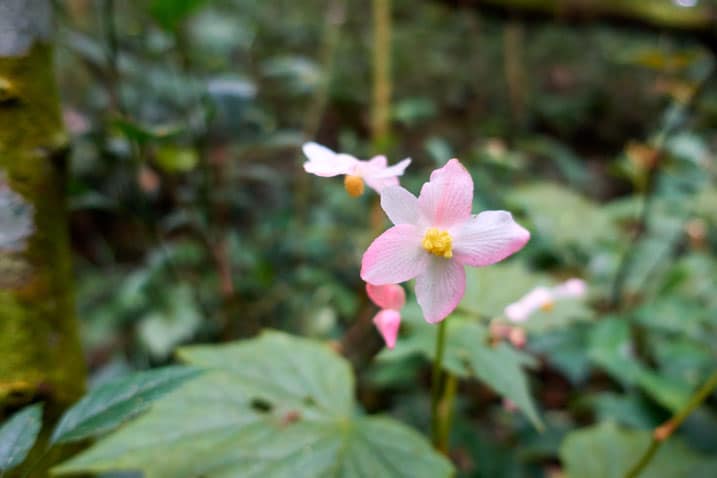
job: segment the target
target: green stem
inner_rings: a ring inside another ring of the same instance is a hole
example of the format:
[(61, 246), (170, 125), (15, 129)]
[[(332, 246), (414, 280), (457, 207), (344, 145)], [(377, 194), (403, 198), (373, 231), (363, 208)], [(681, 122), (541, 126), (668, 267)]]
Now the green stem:
[(438, 448), (440, 439), (440, 425), (439, 406), (442, 390), (442, 367), (445, 345), (445, 333), (447, 318), (439, 323), (436, 339), (435, 356), (433, 365), (432, 380), (432, 396), (431, 409), (432, 425), (431, 429), (432, 433), (432, 441), (435, 447)]
[(454, 405), (458, 382), (456, 376), (446, 372), (444, 390), (438, 406), (439, 421), (438, 425), (439, 431), (437, 449), (447, 455), (449, 450), (449, 444), (450, 432), (452, 424), (454, 411)]
[(690, 414), (702, 404), (717, 387), (717, 371), (715, 371), (691, 398), (684, 408), (677, 413), (669, 420), (659, 427), (654, 430), (652, 440), (648, 448), (635, 465), (626, 473), (625, 478), (637, 478), (640, 474), (647, 466), (661, 446), (687, 418)]

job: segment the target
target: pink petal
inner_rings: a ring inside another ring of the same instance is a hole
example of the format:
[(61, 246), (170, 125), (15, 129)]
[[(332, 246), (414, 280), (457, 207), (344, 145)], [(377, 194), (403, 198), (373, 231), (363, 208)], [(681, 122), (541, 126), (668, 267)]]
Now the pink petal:
[(464, 267), (455, 261), (439, 257), (431, 256), (427, 269), (416, 278), (415, 292), (418, 302), (423, 312), (425, 320), (430, 323), (435, 323), (444, 319), (457, 307), (465, 292), (466, 277)]
[(400, 310), (405, 304), (405, 291), (400, 285), (394, 284), (376, 285), (368, 283), (367, 282), (366, 287), (367, 294), (374, 303), (381, 308), (386, 309), (391, 309)]
[(506, 258), (524, 247), (530, 237), (530, 233), (514, 221), (511, 214), (505, 211), (485, 211), (450, 230), (453, 240), (453, 248), (454, 258), (462, 264), (478, 267), (494, 264)]
[(377, 285), (395, 284), (412, 279), (425, 270), (428, 260), (428, 254), (421, 246), (422, 237), (417, 227), (409, 224), (400, 224), (389, 229), (373, 241), (362, 257), (361, 278), (366, 282)]
[(424, 215), (432, 226), (447, 228), (470, 217), (473, 197), (473, 182), (469, 173), (457, 159), (451, 159), (445, 166), (432, 172), (429, 182), (423, 185), (418, 200)]
[(330, 177), (350, 173), (358, 160), (350, 155), (336, 153), (330, 149), (313, 142), (303, 144), (302, 149), (305, 155), (309, 160), (303, 164), (306, 172), (324, 177)]
[(417, 198), (403, 187), (397, 186), (395, 187), (389, 187), (383, 190), (381, 194), (381, 206), (389, 218), (395, 225), (402, 224), (417, 224), (420, 216), (420, 211)]
[(382, 336), (388, 348), (392, 350), (395, 346), (401, 319), (400, 313), (396, 310), (390, 309), (384, 309), (377, 313), (373, 320), (375, 325)]
[(581, 279), (576, 278), (572, 278), (560, 284), (553, 289), (553, 292), (556, 298), (581, 297), (585, 295), (587, 291), (587, 283)]

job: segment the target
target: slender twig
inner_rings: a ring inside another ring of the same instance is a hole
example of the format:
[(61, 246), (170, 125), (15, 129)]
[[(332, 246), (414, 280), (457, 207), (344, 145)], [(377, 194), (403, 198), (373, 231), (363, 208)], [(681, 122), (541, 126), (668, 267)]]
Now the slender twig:
[(445, 343), (447, 318), (439, 323), (436, 336), (435, 351), (435, 355), (433, 364), (431, 386), (431, 414), (432, 424), (431, 429), (433, 446), (438, 449), (440, 440), (440, 428), (439, 403), (443, 389), (442, 382), (442, 372)]
[(371, 126), (373, 146), (374, 150), (382, 150), (388, 141), (390, 133), (390, 103), (392, 86), (391, 73), (391, 0), (373, 0), (374, 43), (373, 48), (373, 106), (371, 114)]
[(102, 20), (105, 36), (107, 52), (108, 86), (112, 108), (121, 114), (125, 113), (120, 96), (119, 50), (119, 46), (116, 27), (115, 10), (115, 5), (114, 0), (104, 0), (102, 10)]
[(717, 371), (715, 371), (690, 399), (683, 409), (676, 413), (673, 417), (653, 431), (652, 440), (648, 448), (632, 468), (625, 474), (625, 478), (637, 478), (648, 465), (661, 446), (679, 427), (689, 416), (689, 415), (701, 405), (717, 387)]

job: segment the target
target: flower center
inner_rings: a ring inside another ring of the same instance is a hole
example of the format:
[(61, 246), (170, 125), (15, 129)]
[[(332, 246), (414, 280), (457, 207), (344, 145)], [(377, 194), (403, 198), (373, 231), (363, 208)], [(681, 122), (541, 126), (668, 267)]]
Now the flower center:
[(364, 191), (364, 182), (360, 176), (350, 175), (346, 175), (344, 181), (345, 190), (347, 191), (349, 195), (353, 197), (357, 197), (362, 195)]
[(553, 301), (547, 301), (540, 306), (540, 310), (542, 310), (544, 312), (552, 312), (554, 308), (555, 305)]
[(452, 238), (448, 232), (444, 230), (440, 230), (436, 228), (429, 228), (425, 234), (422, 243), (423, 248), (430, 253), (440, 257), (448, 258), (452, 258)]

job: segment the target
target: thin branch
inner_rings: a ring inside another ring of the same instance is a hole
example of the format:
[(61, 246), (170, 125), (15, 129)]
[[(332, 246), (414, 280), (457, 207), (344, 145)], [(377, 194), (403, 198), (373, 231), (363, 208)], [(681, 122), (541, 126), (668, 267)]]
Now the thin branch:
[(683, 409), (681, 410), (665, 423), (654, 430), (652, 440), (648, 448), (632, 468), (626, 473), (625, 478), (637, 478), (649, 464), (661, 446), (681, 425), (717, 388), (717, 371), (715, 371), (690, 399)]

